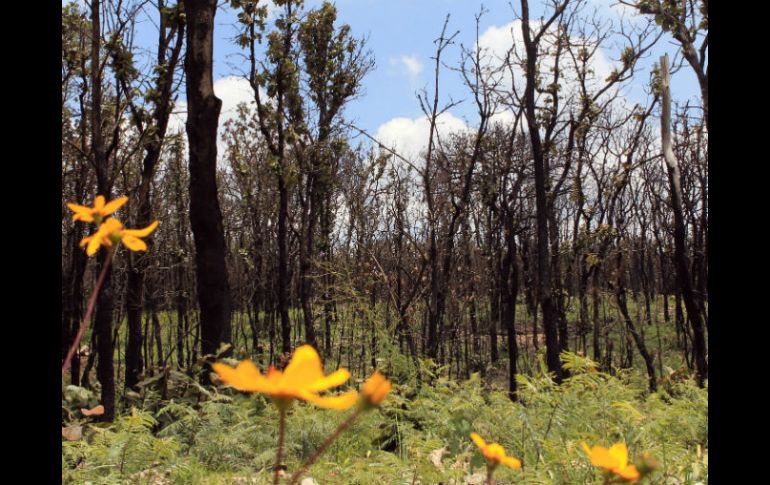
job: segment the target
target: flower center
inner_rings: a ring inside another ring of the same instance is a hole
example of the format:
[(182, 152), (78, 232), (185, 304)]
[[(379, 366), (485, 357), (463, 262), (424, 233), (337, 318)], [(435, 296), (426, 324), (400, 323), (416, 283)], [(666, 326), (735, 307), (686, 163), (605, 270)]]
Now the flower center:
[(121, 243), (122, 235), (120, 231), (116, 231), (109, 234), (108, 238), (113, 244), (117, 244)]

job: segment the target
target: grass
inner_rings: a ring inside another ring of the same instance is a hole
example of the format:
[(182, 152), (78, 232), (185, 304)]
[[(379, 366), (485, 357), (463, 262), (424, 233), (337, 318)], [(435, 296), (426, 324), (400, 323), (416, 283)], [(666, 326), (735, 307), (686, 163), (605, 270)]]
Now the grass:
[[(493, 366), (484, 354), (483, 373), (459, 379), (457, 362), (441, 365), (425, 359), (420, 361), (426, 384), (417, 389), (413, 361), (400, 351), (381, 307), (370, 313), (366, 321), (353, 311), (342, 311), (333, 356), (326, 361), (328, 371), (338, 362), (352, 369), (359, 381), (370, 370), (371, 350), (368, 340), (356, 339), (363, 324), (377, 323), (377, 364), (395, 383), (394, 391), (379, 410), (363, 415), (309, 471), (318, 484), (447, 484), (484, 483), (483, 459), (467, 436), (474, 430), (489, 441), (497, 441), (525, 464), (521, 471), (498, 469), (498, 483), (549, 484), (601, 483), (601, 474), (592, 467), (579, 446), (581, 441), (606, 447), (620, 440), (628, 445), (632, 460), (648, 451), (659, 463), (648, 483), (697, 485), (708, 480), (708, 389), (698, 389), (687, 372), (672, 372), (683, 365), (673, 322), (663, 323), (660, 297), (655, 301), (652, 327), (637, 321), (664, 375), (658, 392), (650, 395), (641, 357), (634, 355), (632, 368), (612, 367), (612, 373), (590, 372), (586, 359), (573, 354), (568, 357), (574, 376), (558, 387), (544, 372), (543, 354), (531, 348), (521, 348), (518, 403), (507, 399), (507, 361), (504, 335), (499, 337), (501, 359)], [(174, 371), (166, 378), (167, 396), (161, 400), (161, 378), (146, 384), (140, 394), (123, 399), (124, 407), (114, 424), (88, 424), (75, 410), (98, 402), (98, 394), (79, 389), (79, 395), (62, 404), (70, 409), (67, 425), (84, 425), (84, 440), (62, 442), (62, 483), (121, 484), (271, 484), (277, 427), (277, 412), (264, 397), (243, 395), (228, 389), (204, 389), (183, 373)], [(288, 419), (286, 462), (289, 473), (299, 466), (346, 415), (297, 404)], [(236, 331), (236, 357), (252, 356), (250, 327), (239, 313), (233, 320), (244, 329)], [(603, 304), (617, 353), (625, 337), (622, 324), (610, 299)], [(164, 344), (176, 339), (176, 320), (171, 313), (159, 313)], [(517, 315), (517, 329), (532, 328), (521, 305)], [(636, 301), (629, 297), (630, 314), (637, 319)], [(574, 323), (576, 307), (567, 308), (569, 320)], [(125, 324), (119, 329), (124, 343)], [(592, 355), (589, 335), (587, 355)]]
[[(708, 472), (708, 392), (687, 379), (671, 383), (658, 393), (649, 396), (629, 371), (614, 376), (588, 371), (574, 355), (573, 378), (556, 387), (546, 375), (520, 376), (520, 402), (512, 403), (503, 390), (484, 382), (477, 374), (462, 383), (439, 377), (416, 393), (409, 385), (398, 384), (381, 409), (364, 415), (309, 472), (319, 484), (368, 484), (374, 481), (385, 484), (474, 483), (483, 471), (483, 461), (467, 435), (475, 430), (490, 441), (497, 441), (525, 463), (521, 471), (498, 469), (498, 483), (601, 483), (599, 472), (592, 467), (580, 448), (580, 441), (606, 446), (621, 440), (627, 444), (633, 460), (648, 451), (660, 462), (652, 478), (652, 483), (687, 484), (706, 483)], [(136, 410), (104, 428), (91, 430), (89, 440), (63, 443), (62, 483), (160, 483), (187, 484), (270, 483), (276, 436), (277, 410), (261, 396), (246, 396), (223, 389), (196, 407), (170, 400), (154, 413)], [(288, 419), (286, 464), (290, 472), (296, 469), (336, 426), (345, 415), (300, 404), (294, 406)], [(141, 473), (148, 481), (136, 481)]]

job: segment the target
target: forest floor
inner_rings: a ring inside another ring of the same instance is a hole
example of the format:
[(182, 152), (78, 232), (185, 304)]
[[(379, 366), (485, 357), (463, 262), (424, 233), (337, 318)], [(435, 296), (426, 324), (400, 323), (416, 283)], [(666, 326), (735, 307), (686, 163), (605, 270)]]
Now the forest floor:
[[(378, 409), (363, 414), (309, 470), (302, 485), (351, 484), (435, 485), (485, 484), (484, 458), (468, 436), (473, 431), (502, 445), (508, 454), (520, 458), (524, 466), (517, 471), (500, 466), (495, 473), (498, 484), (602, 484), (603, 476), (584, 453), (580, 442), (607, 447), (621, 441), (628, 446), (630, 462), (640, 463), (647, 453), (657, 466), (641, 483), (694, 485), (708, 483), (708, 388), (698, 388), (683, 362), (673, 323), (664, 324), (660, 322), (643, 328), (658, 371), (658, 392), (650, 393), (641, 357), (632, 354), (632, 368), (622, 368), (625, 334), (617, 325), (611, 339), (616, 350), (611, 373), (597, 371), (591, 361), (580, 354), (592, 355), (591, 349), (574, 342), (578, 354), (567, 354), (565, 360), (572, 376), (557, 386), (545, 372), (543, 347), (535, 351), (531, 335), (521, 334), (517, 401), (512, 403), (507, 394), (508, 366), (505, 334), (498, 336), (500, 360), (494, 365), (484, 362), (479, 373), (460, 372), (458, 364), (441, 366), (421, 358), (422, 384), (418, 386), (413, 361), (381, 335), (376, 363), (393, 383), (393, 390)], [(243, 394), (226, 387), (201, 387), (193, 377), (203, 369), (198, 366), (187, 373), (170, 368), (143, 380), (141, 391), (118, 395), (122, 407), (113, 423), (96, 423), (78, 410), (98, 405), (98, 383), (93, 390), (62, 385), (63, 432), (73, 439), (62, 439), (62, 482), (66, 484), (127, 484), (167, 485), (272, 484), (279, 415), (267, 396)], [(294, 404), (286, 420), (285, 472), (292, 473), (306, 460), (350, 413), (320, 409), (306, 403)], [(337, 361), (352, 370), (351, 386), (359, 387), (371, 367), (356, 360), (361, 343), (356, 342), (355, 353), (343, 348), (326, 363), (328, 373)], [(170, 318), (161, 329), (163, 337), (171, 340), (175, 323)]]

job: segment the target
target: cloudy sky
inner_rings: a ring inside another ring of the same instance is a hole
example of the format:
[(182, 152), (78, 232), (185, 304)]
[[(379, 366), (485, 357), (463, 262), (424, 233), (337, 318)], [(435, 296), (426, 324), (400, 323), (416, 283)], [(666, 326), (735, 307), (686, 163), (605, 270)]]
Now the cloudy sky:
[[(446, 14), (450, 15), (448, 33), (459, 31), (454, 44), (444, 52), (442, 59), (449, 67), (458, 67), (462, 47), (473, 48), (476, 41), (475, 15), (481, 10), (482, 2), (467, 0), (336, 0), (339, 23), (348, 23), (356, 37), (366, 36), (377, 66), (364, 80), (364, 93), (349, 104), (345, 113), (347, 119), (388, 144), (395, 144), (404, 151), (416, 153), (426, 136), (427, 126), (415, 94), (423, 88), (432, 89), (435, 47), (434, 40), (439, 36)], [(222, 1), (216, 17), (214, 66), (215, 92), (223, 101), (222, 121), (234, 115), (236, 104), (253, 99), (248, 84), (240, 78), (246, 65), (243, 52), (232, 40), (236, 34), (236, 13), (226, 1)], [(485, 11), (479, 26), (480, 44), (492, 54), (507, 52), (512, 43), (521, 40), (520, 22), (516, 20), (520, 2), (504, 0), (485, 0), (483, 4)], [(449, 131), (475, 125), (474, 107), (459, 73), (442, 67), (440, 85), (442, 101), (465, 100), (444, 116), (443, 129)], [(671, 36), (664, 35), (656, 48), (642, 61), (634, 82), (623, 90), (624, 97), (632, 103), (645, 104), (650, 68), (663, 52), (676, 53)], [(673, 75), (672, 88), (675, 102), (699, 105), (699, 93), (695, 78), (687, 67)], [(616, 0), (586, 0), (586, 13), (596, 9), (601, 18), (617, 26), (621, 18), (633, 17), (633, 12), (616, 4)], [(610, 47), (598, 53), (592, 67), (602, 79), (611, 71), (620, 55)], [(150, 46), (156, 38), (154, 22), (144, 21), (136, 42)], [(536, 21), (542, 13), (542, 1), (531, 0), (531, 18)], [(184, 91), (179, 98), (180, 115), (175, 124), (182, 124)], [(321, 0), (306, 0), (306, 8), (321, 5)]]

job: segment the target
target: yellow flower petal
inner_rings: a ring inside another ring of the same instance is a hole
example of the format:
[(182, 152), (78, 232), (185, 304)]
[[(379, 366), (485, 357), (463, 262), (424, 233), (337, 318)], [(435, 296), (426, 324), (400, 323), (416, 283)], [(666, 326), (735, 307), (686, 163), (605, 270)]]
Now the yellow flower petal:
[(615, 466), (619, 468), (625, 468), (628, 463), (628, 453), (626, 445), (623, 443), (615, 443), (608, 451), (609, 455), (615, 460), (616, 464)]
[(239, 390), (249, 392), (258, 392), (271, 393), (275, 391), (275, 386), (264, 377), (250, 360), (244, 360), (238, 364), (235, 368), (219, 363), (212, 364), (212, 368), (227, 385)]
[(521, 468), (521, 462), (516, 458), (511, 456), (507, 456), (503, 447), (498, 443), (491, 443), (487, 444), (477, 433), (473, 432), (469, 435), (474, 443), (478, 446), (486, 460), (491, 463), (497, 464), (501, 463), (511, 468), (516, 469)]
[(147, 246), (145, 242), (138, 238), (133, 236), (128, 235), (124, 235), (121, 240), (124, 245), (129, 249), (133, 251), (147, 251)]
[(125, 204), (128, 200), (128, 196), (124, 196), (107, 203), (101, 210), (102, 215), (108, 215), (113, 213)]
[(355, 405), (358, 399), (358, 392), (351, 390), (336, 396), (322, 397), (309, 392), (303, 394), (301, 398), (323, 408), (339, 410), (346, 410)]
[(592, 451), (591, 457), (591, 461), (593, 465), (610, 470), (617, 466), (617, 460), (613, 456), (609, 454), (609, 450), (605, 448), (601, 447), (594, 447)]
[(67, 203), (68, 208), (74, 212), (75, 212), (72, 219), (75, 221), (79, 220), (85, 222), (93, 222), (92, 208), (79, 205), (71, 203)]
[(340, 369), (328, 375), (317, 380), (308, 387), (309, 391), (320, 392), (335, 387), (337, 387), (345, 383), (350, 377), (350, 372), (345, 369)]
[(501, 463), (513, 469), (517, 469), (521, 468), (521, 461), (513, 457), (506, 456), (502, 458)]
[(124, 229), (123, 234), (142, 238), (146, 237), (152, 233), (156, 229), (159, 224), (159, 221), (155, 221), (144, 229)]
[(492, 443), (487, 446), (483, 451), (484, 456), (488, 459), (499, 463), (505, 454), (503, 447), (497, 443)]
[(627, 481), (634, 482), (639, 480), (640, 476), (639, 472), (633, 464), (629, 466), (613, 471), (622, 478)]
[(267, 380), (277, 385), (279, 381), (280, 381), (283, 374), (282, 372), (277, 370), (276, 368), (271, 365), (268, 369), (267, 373), (266, 374)]
[(281, 385), (286, 387), (308, 389), (316, 382), (324, 377), (320, 358), (316, 350), (311, 345), (304, 345), (299, 347), (295, 350), (291, 360), (284, 371), (281, 381)]
[(292, 359), (284, 372), (271, 367), (263, 376), (251, 361), (243, 361), (235, 368), (218, 363), (212, 366), (226, 384), (243, 391), (269, 394), (280, 407), (296, 399), (308, 401), (325, 408), (343, 410), (352, 407), (358, 400), (358, 392), (349, 391), (340, 395), (324, 397), (317, 395), (319, 391), (340, 385), (350, 378), (350, 373), (343, 368), (324, 377), (319, 355), (310, 345), (297, 348)]
[(92, 208), (72, 203), (66, 203), (67, 207), (74, 212), (88, 213), (90, 214), (92, 210)]
[(117, 210), (128, 201), (128, 197), (124, 196), (112, 201), (107, 204), (104, 195), (97, 195), (94, 201), (94, 206), (90, 207), (69, 203), (67, 205), (74, 213), (73, 220), (77, 221), (92, 222), (100, 222), (103, 218)]
[(590, 448), (583, 442), (581, 445), (590, 458), (593, 465), (603, 468), (619, 476), (626, 481), (638, 481), (640, 474), (634, 465), (628, 466), (628, 451), (625, 443), (617, 443), (608, 449), (598, 446)]
[(99, 228), (98, 232), (100, 232), (107, 236), (118, 231), (123, 230), (123, 224), (118, 220), (114, 218), (107, 218), (102, 224)]
[(470, 437), (477, 446), (478, 447), (483, 450), (487, 446), (485, 441), (477, 433), (473, 432), (470, 435)]
[(386, 380), (383, 384), (379, 386), (375, 393), (371, 397), (371, 399), (374, 403), (379, 404), (389, 394), (392, 389), (392, 384), (390, 380)]
[(384, 398), (388, 395), (392, 388), (392, 383), (386, 378), (379, 371), (375, 371), (371, 377), (365, 382), (361, 389), (363, 395), (370, 405), (375, 406), (379, 405)]
[(89, 241), (86, 250), (87, 255), (90, 256), (94, 255), (101, 245), (103, 240), (100, 234), (98, 232), (92, 236)]

